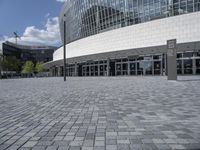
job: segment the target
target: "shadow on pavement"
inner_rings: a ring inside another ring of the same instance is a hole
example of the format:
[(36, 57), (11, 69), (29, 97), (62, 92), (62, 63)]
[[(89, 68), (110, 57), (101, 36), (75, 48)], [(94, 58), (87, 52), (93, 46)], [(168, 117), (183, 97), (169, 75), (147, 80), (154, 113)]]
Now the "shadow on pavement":
[(180, 82), (184, 82), (191, 81), (189, 82), (194, 81), (200, 81), (200, 79), (179, 79), (176, 81)]

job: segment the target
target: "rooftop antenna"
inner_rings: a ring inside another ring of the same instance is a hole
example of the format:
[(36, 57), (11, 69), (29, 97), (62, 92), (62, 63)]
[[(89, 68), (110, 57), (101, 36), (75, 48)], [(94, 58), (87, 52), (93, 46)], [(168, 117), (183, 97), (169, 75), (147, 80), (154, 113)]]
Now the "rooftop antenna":
[(19, 35), (18, 36), (17, 32), (13, 32), (15, 38), (16, 44), (17, 46), (17, 39), (21, 39)]

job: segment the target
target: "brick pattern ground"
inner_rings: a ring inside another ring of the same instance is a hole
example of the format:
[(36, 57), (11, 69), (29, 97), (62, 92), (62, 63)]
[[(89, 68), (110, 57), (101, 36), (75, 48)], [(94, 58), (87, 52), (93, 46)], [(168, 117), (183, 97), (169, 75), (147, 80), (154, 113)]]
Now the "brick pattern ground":
[(167, 81), (165, 77), (116, 77), (108, 78), (104, 77), (72, 78), (68, 78), (65, 84), (62, 78), (21, 79), (9, 80), (0, 80), (0, 150), (8, 149), (9, 150), (46, 150), (142, 150), (150, 150), (191, 149), (195, 150), (200, 149), (200, 76), (189, 76), (187, 77), (179, 77), (179, 81)]

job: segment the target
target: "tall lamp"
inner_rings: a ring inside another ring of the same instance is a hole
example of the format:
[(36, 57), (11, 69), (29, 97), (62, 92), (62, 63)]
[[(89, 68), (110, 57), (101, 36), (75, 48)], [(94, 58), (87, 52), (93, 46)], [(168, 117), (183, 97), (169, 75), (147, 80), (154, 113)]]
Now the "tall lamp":
[(64, 44), (63, 48), (64, 52), (64, 66), (63, 70), (64, 74), (64, 83), (66, 80), (66, 22), (65, 18), (66, 20), (66, 16), (64, 13), (64, 35), (63, 33), (64, 37), (63, 40), (64, 38)]

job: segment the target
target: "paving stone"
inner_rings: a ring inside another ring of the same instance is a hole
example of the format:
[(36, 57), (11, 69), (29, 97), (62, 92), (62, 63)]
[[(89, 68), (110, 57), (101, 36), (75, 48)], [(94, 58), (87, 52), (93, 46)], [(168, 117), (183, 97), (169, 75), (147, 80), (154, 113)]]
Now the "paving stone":
[(16, 150), (20, 148), (20, 146), (13, 145), (9, 147), (5, 150)]
[(153, 77), (115, 77), (109, 78), (105, 77), (87, 78), (67, 78), (67, 83), (63, 83), (63, 78), (42, 78), (28, 79), (6, 80), (0, 80), (0, 150), (9, 149), (30, 149), (34, 150), (53, 149), (63, 150), (74, 149), (91, 149), (95, 150), (116, 149), (139, 149), (149, 149), (154, 150), (161, 149), (200, 149), (200, 115), (200, 103), (199, 99), (200, 95), (200, 76), (180, 76), (178, 81), (172, 82), (161, 76)]
[(130, 141), (128, 140), (117, 140), (117, 144), (130, 144)]
[[(151, 139), (142, 139), (142, 143), (145, 143), (143, 144), (148, 143), (153, 143), (153, 140)], [(138, 141), (137, 139), (136, 141)], [(132, 143), (134, 143), (133, 141)]]
[(118, 150), (129, 150), (129, 145), (127, 144), (118, 144), (117, 147)]
[(183, 145), (179, 145), (173, 144), (174, 145), (170, 144), (169, 146), (173, 149), (177, 149), (175, 150), (182, 149), (180, 150), (185, 149), (186, 149)]
[(117, 144), (117, 140), (107, 139), (106, 141), (106, 145), (116, 145)]
[(64, 140), (68, 141), (72, 141), (74, 138), (74, 136), (66, 136), (65, 135)]
[(58, 150), (68, 150), (69, 148), (69, 146), (59, 146)]
[(86, 140), (83, 142), (83, 146), (86, 147), (93, 147), (94, 145), (94, 140)]
[(130, 150), (141, 150), (142, 148), (142, 144), (131, 144), (130, 146)]
[(91, 147), (85, 147), (83, 146), (81, 150), (93, 150), (95, 148)]
[(36, 144), (38, 145), (45, 146), (49, 146), (53, 144), (53, 141), (40, 141)]
[(57, 150), (58, 148), (58, 146), (49, 146), (45, 149), (48, 150)]
[(68, 144), (72, 147), (79, 146), (82, 146), (83, 142), (84, 141), (72, 141)]
[(161, 139), (153, 139), (153, 143), (157, 144), (161, 144), (165, 143), (165, 141)]
[(106, 150), (117, 150), (117, 145), (106, 145)]
[(0, 144), (0, 150), (4, 150), (8, 148), (10, 145), (6, 144), (2, 144), (1, 146)]
[(169, 145), (165, 144), (156, 144), (157, 148), (161, 150), (170, 150), (171, 149)]
[(105, 147), (101, 146), (103, 147), (98, 146), (94, 146), (94, 150), (105, 150)]
[(46, 146), (35, 146), (31, 149), (34, 150), (45, 150), (46, 148)]
[(56, 141), (52, 144), (54, 145), (59, 146), (69, 146), (70, 141), (64, 141), (66, 140), (62, 141)]
[(81, 147), (75, 146), (70, 146), (69, 150), (81, 150)]
[(35, 146), (38, 142), (39, 141), (29, 141), (22, 146), (24, 147), (29, 147), (27, 148), (31, 147), (30, 148)]
[(97, 147), (101, 147), (105, 146), (105, 141), (95, 141), (95, 146)]

